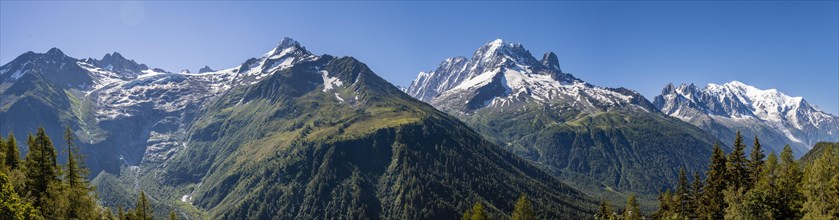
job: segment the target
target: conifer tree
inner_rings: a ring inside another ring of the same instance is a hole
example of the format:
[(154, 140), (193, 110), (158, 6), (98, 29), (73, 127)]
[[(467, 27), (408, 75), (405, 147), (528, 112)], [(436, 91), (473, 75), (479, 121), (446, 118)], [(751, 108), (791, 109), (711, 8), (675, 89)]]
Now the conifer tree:
[(653, 215), (653, 219), (665, 219), (673, 216), (677, 213), (674, 210), (673, 205), (674, 201), (671, 190), (669, 188), (664, 192), (659, 194), (658, 198), (659, 202), (659, 209)]
[(169, 217), (168, 219), (171, 220), (178, 220), (178, 218), (174, 210), (172, 210), (171, 212), (170, 210)]
[(692, 203), (690, 198), (689, 185), (684, 167), (681, 167), (679, 173), (677, 188), (675, 194), (673, 197), (674, 203), (674, 211), (676, 212), (681, 216), (688, 216), (688, 214), (692, 212), (690, 209), (690, 203)]
[(745, 158), (745, 149), (746, 145), (743, 143), (743, 139), (739, 130), (736, 134), (732, 152), (729, 155), (727, 161), (727, 173), (726, 177), (728, 181), (728, 187), (724, 192), (724, 200), (726, 205), (725, 212), (725, 219), (745, 219), (749, 217), (742, 203), (746, 190), (751, 187), (752, 183), (750, 179), (753, 176), (749, 173), (751, 162)]
[(67, 145), (67, 163), (65, 167), (65, 172), (64, 179), (67, 184), (67, 198), (69, 204), (67, 214), (69, 218), (90, 219), (99, 218), (95, 215), (98, 213), (96, 201), (90, 194), (91, 188), (85, 177), (88, 172), (84, 165), (84, 160), (73, 140), (73, 134), (69, 127), (65, 129), (64, 138)]
[(749, 218), (756, 219), (777, 219), (780, 214), (782, 204), (780, 200), (777, 183), (778, 181), (778, 160), (775, 153), (771, 152), (767, 158), (761, 170), (760, 178), (755, 186), (746, 193), (743, 204)]
[(839, 155), (834, 155), (833, 152), (825, 152), (806, 168), (805, 175), (803, 182), (803, 193), (806, 199), (802, 207), (803, 219), (834, 219), (839, 218), (839, 191), (835, 187), (831, 190), (831, 180), (835, 184), (839, 179)]
[(612, 206), (609, 202), (605, 200), (601, 200), (600, 203), (598, 213), (595, 217), (595, 219), (602, 220), (608, 220), (613, 219), (612, 217), (614, 213)]
[[(801, 219), (839, 219), (839, 152), (825, 152), (802, 172), (800, 167), (793, 156), (791, 149), (787, 144), (779, 157), (772, 151), (767, 159), (759, 165), (748, 163), (748, 169), (757, 173), (751, 176), (750, 188), (730, 186), (725, 178), (729, 178), (730, 162), (726, 162), (731, 156), (727, 157), (717, 145), (715, 144), (704, 187), (698, 173), (694, 173), (693, 184), (687, 187), (684, 171), (680, 172), (679, 181), (676, 192), (687, 191), (687, 195), (695, 201), (701, 201), (693, 204), (699, 204), (697, 215), (682, 215), (678, 207), (682, 200), (678, 198), (682, 193), (671, 195), (669, 190), (659, 196), (659, 210), (653, 215), (654, 219)], [(623, 219), (634, 219), (631, 198), (627, 202), (627, 211), (624, 212)], [(760, 152), (750, 155), (757, 161), (763, 161), (763, 156), (760, 149), (758, 140), (756, 140), (754, 152)], [(602, 207), (599, 216), (603, 215)], [(696, 196), (701, 194), (701, 200)], [(719, 201), (721, 194), (723, 201)]]
[[(5, 152), (7, 148), (6, 147), (6, 142), (2, 136), (0, 136), (0, 158), (3, 158), (1, 159), (5, 160), (6, 156), (5, 157), (6, 153)], [(7, 170), (5, 161), (4, 161), (0, 162), (0, 172), (6, 172)]]
[(755, 136), (753, 145), (750, 153), (749, 164), (749, 173), (750, 175), (748, 188), (754, 187), (757, 183), (760, 178), (761, 173), (761, 169), (764, 163), (764, 158), (765, 156), (761, 145), (757, 136)]
[(15, 191), (10, 182), (8, 177), (4, 173), (0, 172), (0, 219), (38, 219), (37, 213), (29, 202), (19, 197), (19, 196)]
[(4, 152), (5, 154), (4, 162), (9, 170), (14, 170), (19, 168), (20, 164), (20, 153), (17, 144), (16, 140), (12, 132), (9, 132), (6, 142), (5, 146), (6, 148)]
[(150, 206), (148, 199), (145, 194), (144, 191), (140, 191), (140, 196), (139, 194), (137, 205), (134, 210), (132, 214), (133, 217), (138, 220), (151, 220), (153, 217), (153, 211)]
[(789, 145), (786, 145), (783, 150), (780, 156), (780, 160), (778, 188), (779, 198), (783, 204), (778, 208), (781, 208), (779, 218), (785, 219), (800, 218), (801, 214), (800, 212), (803, 201), (803, 196), (800, 190), (800, 185), (803, 175), (798, 164), (793, 157), (792, 151)]
[(699, 172), (693, 171), (693, 180), (691, 188), (691, 196), (692, 202), (690, 208), (691, 212), (688, 217), (692, 219), (698, 218), (697, 214), (700, 206), (701, 206), (701, 202), (702, 190), (703, 186), (701, 177)]
[(534, 211), (528, 199), (523, 195), (521, 196), (520, 196), (515, 205), (514, 211), (512, 214), (512, 219), (515, 220), (535, 220), (536, 218)]
[(627, 199), (627, 203), (623, 215), (623, 220), (639, 220), (643, 217), (642, 216), (638, 202), (634, 193), (631, 193)]
[(115, 217), (109, 207), (104, 207), (104, 209), (102, 211), (102, 219), (105, 220), (114, 220), (115, 218)]
[(732, 152), (729, 155), (727, 161), (727, 178), (729, 183), (729, 187), (733, 187), (735, 191), (736, 190), (749, 186), (750, 180), (749, 182), (750, 175), (748, 172), (748, 165), (749, 161), (746, 159), (744, 149), (745, 151), (745, 145), (743, 142), (743, 140), (739, 130), (736, 135), (734, 144)]
[[(836, 205), (839, 204), (839, 173), (835, 173), (833, 177), (829, 183), (829, 189), (832, 194), (832, 195), (828, 200), (829, 203)], [(836, 209), (835, 205), (831, 216), (835, 219), (839, 219), (839, 210)]]
[(34, 200), (34, 206), (40, 210), (42, 207), (42, 202), (50, 197), (47, 190), (49, 185), (59, 182), (60, 169), (56, 161), (57, 153), (50, 139), (45, 133), (44, 128), (39, 128), (34, 138), (30, 133), (28, 138), (29, 150), (25, 158), (24, 165), (26, 167), (25, 172), (27, 180), (26, 183), (26, 190)]
[(726, 174), (726, 159), (724, 153), (718, 144), (714, 144), (713, 151), (710, 163), (709, 168), (706, 174), (706, 179), (703, 189), (702, 202), (699, 213), (701, 219), (721, 219), (724, 217), (724, 213), (726, 206), (724, 198), (724, 192), (727, 187)]
[(84, 168), (82, 155), (80, 154), (78, 149), (75, 145), (73, 141), (73, 134), (69, 127), (65, 129), (64, 138), (66, 142), (67, 146), (67, 160), (65, 180), (71, 188), (85, 187), (86, 183), (85, 177), (87, 174), (87, 170)]
[(724, 193), (725, 197), (725, 201), (727, 205), (725, 212), (724, 219), (753, 219), (749, 214), (744, 204), (743, 205), (746, 189), (744, 188), (739, 188), (729, 187)]
[(487, 214), (484, 209), (484, 207), (481, 202), (476, 202), (476, 203), (472, 208), (472, 209), (467, 210), (462, 217), (461, 220), (487, 220), (488, 218)]
[(761, 170), (761, 174), (756, 186), (757, 187), (769, 188), (776, 189), (779, 175), (778, 171), (779, 167), (779, 162), (776, 154), (773, 150), (767, 158)]
[(37, 203), (38, 201), (41, 205), (38, 209), (45, 218), (50, 219), (69, 219), (70, 217), (69, 213), (70, 205), (68, 201), (68, 197), (66, 184), (60, 181), (53, 181), (48, 183), (47, 190), (44, 196), (38, 198)]
[(122, 206), (119, 206), (118, 209), (117, 219), (122, 220), (128, 219), (126, 217), (126, 215)]

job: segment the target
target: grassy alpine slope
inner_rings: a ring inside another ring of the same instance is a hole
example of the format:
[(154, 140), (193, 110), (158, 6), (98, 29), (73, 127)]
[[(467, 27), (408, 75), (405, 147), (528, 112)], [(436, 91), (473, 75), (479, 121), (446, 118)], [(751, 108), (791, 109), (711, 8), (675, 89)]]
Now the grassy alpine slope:
[(546, 218), (586, 218), (593, 213), (592, 199), (560, 182), (525, 161), (489, 142), (454, 118), (410, 97), (374, 74), (367, 66), (352, 58), (323, 56), (314, 61), (300, 63), (275, 73), (268, 78), (252, 85), (232, 90), (204, 108), (190, 131), (188, 146), (166, 167), (165, 174), (170, 184), (195, 189), (187, 198), (194, 206), (207, 211), (211, 218), (282, 218), (457, 219), (465, 209), (478, 201), (486, 202), (491, 215), (502, 217), (511, 212), (516, 198), (523, 194), (531, 197), (536, 211)]
[(626, 111), (618, 109), (594, 113), (585, 113), (569, 108), (563, 108), (561, 104), (553, 105), (530, 104), (525, 110), (505, 111), (494, 109), (484, 109), (469, 115), (457, 114), (463, 121), (488, 138), (522, 157), (533, 161), (563, 181), (595, 197), (608, 199), (615, 203), (625, 201), (630, 192), (637, 193), (643, 210), (654, 211), (657, 193), (660, 189), (672, 187), (677, 181), (679, 167), (686, 167), (687, 171), (704, 173), (712, 147), (717, 140), (696, 127), (660, 113), (633, 111)]

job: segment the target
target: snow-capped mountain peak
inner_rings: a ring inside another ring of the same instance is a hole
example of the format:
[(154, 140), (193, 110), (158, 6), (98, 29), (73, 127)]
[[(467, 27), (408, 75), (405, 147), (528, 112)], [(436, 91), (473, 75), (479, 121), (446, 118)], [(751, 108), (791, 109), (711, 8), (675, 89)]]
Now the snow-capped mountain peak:
[(112, 79), (116, 71), (122, 69), (127, 69), (137, 62), (125, 58), (117, 52), (107, 54), (102, 60), (88, 59), (84, 60), (79, 63), (99, 78), (111, 79), (95, 87), (98, 103), (104, 103), (96, 115), (98, 120), (110, 120), (133, 115), (132, 109), (143, 103), (152, 103), (154, 108), (167, 112), (175, 112), (182, 111), (185, 106), (200, 104), (218, 94), (237, 86), (254, 84), (281, 69), (290, 67), (296, 63), (311, 59), (316, 58), (297, 42), (289, 38), (285, 38), (276, 46), (262, 56), (249, 59), (239, 66), (220, 70), (212, 70), (208, 65), (201, 68), (198, 74), (193, 74), (187, 68), (177, 73), (172, 73), (158, 69), (148, 69), (145, 65), (136, 64), (144, 69), (135, 78), (122, 78)]
[(485, 70), (489, 68), (493, 68), (498, 65), (504, 64), (506, 60), (509, 60), (527, 66), (536, 66), (539, 62), (531, 54), (529, 51), (524, 48), (522, 44), (506, 42), (501, 39), (497, 39), (490, 42), (478, 49), (474, 54), (471, 60), (474, 64), (469, 68), (473, 68), (479, 71)]
[(308, 51), (296, 41), (290, 38), (286, 37), (274, 48), (267, 52), (262, 57), (249, 59), (239, 66), (235, 72), (238, 74), (237, 81), (240, 84), (251, 84), (256, 82), (263, 78), (272, 74), (277, 71), (290, 67), (297, 63), (304, 61), (316, 59), (318, 57)]
[[(454, 57), (444, 60), (434, 71), (421, 72), (406, 91), (411, 95), (423, 101), (429, 101), (434, 97), (446, 91), (459, 86), (468, 80), (470, 85), (486, 85), (490, 82), (479, 82), (475, 79), (498, 79), (493, 72), (510, 70), (517, 71), (528, 77), (532, 76), (543, 78), (553, 79), (562, 83), (570, 83), (578, 80), (572, 76), (561, 72), (556, 54), (550, 52), (546, 53), (541, 61), (536, 59), (522, 44), (507, 42), (500, 39), (495, 39), (478, 48), (469, 59), (462, 57)], [(509, 81), (517, 81), (518, 78)], [(480, 76), (485, 74), (491, 75)], [(468, 86), (460, 86), (463, 88)]]
[(638, 93), (628, 90), (618, 90), (593, 86), (561, 71), (556, 53), (550, 52), (545, 53), (541, 60), (537, 60), (522, 44), (506, 42), (498, 39), (481, 46), (470, 59), (459, 57), (446, 59), (434, 71), (420, 72), (406, 92), (414, 97), (442, 108), (453, 109), (466, 113), (486, 107), (499, 107), (508, 108), (522, 105), (529, 102), (554, 103), (562, 103), (572, 105), (578, 108), (594, 111), (609, 109), (616, 106), (637, 106), (649, 110), (654, 109), (651, 104)]
[[(722, 85), (710, 84), (708, 86), (708, 90), (717, 92), (718, 94), (723, 92), (718, 90), (735, 92), (739, 97), (744, 97), (746, 101), (757, 103), (775, 103), (780, 106), (790, 107), (802, 104), (803, 98), (801, 97), (795, 97), (789, 96), (780, 92), (775, 89), (762, 90), (738, 81), (733, 81)], [(764, 106), (755, 106), (759, 108)]]
[(278, 47), (285, 48), (286, 48), (294, 46), (300, 47), (300, 43), (295, 40), (289, 37), (284, 37), (280, 42), (278, 46)]
[[(701, 103), (711, 101), (719, 102), (718, 108), (711, 107), (706, 109), (707, 113), (717, 115), (731, 117), (758, 117), (764, 120), (771, 120), (776, 121), (782, 119), (781, 115), (789, 111), (797, 109), (801, 106), (804, 101), (802, 97), (792, 97), (773, 89), (762, 90), (738, 81), (734, 81), (723, 84), (716, 84), (710, 83), (703, 89), (698, 89), (695, 85), (691, 84), (687, 85), (683, 84), (671, 91), (666, 87), (663, 94), (674, 93), (688, 100)], [(661, 109), (666, 112), (670, 109)]]
[(779, 136), (777, 145), (790, 144), (794, 146), (797, 154), (803, 153), (818, 141), (834, 141), (839, 140), (839, 118), (822, 111), (808, 103), (804, 98), (789, 96), (775, 89), (762, 89), (737, 81), (733, 81), (722, 84), (716, 84), (710, 83), (703, 88), (699, 88), (692, 84), (682, 84), (677, 87), (669, 84), (662, 90), (662, 94), (655, 98), (654, 104), (664, 113), (698, 125), (704, 125), (711, 122), (727, 126), (733, 130), (761, 130), (754, 127), (763, 127), (761, 137)]
[(274, 58), (278, 58), (288, 54), (295, 53), (309, 54), (309, 52), (298, 42), (289, 37), (285, 37), (279, 42), (277, 46), (265, 54), (265, 57)]

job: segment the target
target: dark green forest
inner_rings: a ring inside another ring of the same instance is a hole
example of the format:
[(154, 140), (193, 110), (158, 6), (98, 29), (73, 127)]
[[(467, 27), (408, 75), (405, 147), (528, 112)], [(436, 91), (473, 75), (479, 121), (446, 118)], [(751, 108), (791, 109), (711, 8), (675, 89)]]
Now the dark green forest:
[[(770, 151), (767, 156), (756, 136), (748, 154), (743, 138), (738, 132), (731, 152), (725, 153), (719, 146), (715, 146), (706, 173), (689, 172), (682, 167), (674, 189), (666, 189), (659, 196), (659, 210), (648, 215), (641, 212), (635, 195), (629, 195), (625, 206), (616, 207), (603, 200), (593, 218), (599, 219), (839, 219), (839, 143), (819, 143), (806, 155), (799, 160), (794, 159), (789, 145), (779, 154)], [(112, 210), (99, 205), (96, 193), (86, 178), (88, 172), (84, 165), (84, 159), (74, 141), (72, 131), (65, 130), (64, 141), (68, 150), (60, 153), (56, 151), (55, 144), (41, 127), (36, 134), (27, 135), (28, 153), (21, 155), (15, 136), (10, 133), (7, 138), (0, 137), (0, 219), (153, 219), (152, 203), (141, 189), (134, 208)], [(537, 219), (542, 216), (535, 207), (545, 207), (541, 204), (535, 204), (524, 194), (515, 201), (510, 201), (513, 207), (504, 215), (493, 214), (486, 208), (499, 206), (478, 201), (459, 216), (465, 220), (511, 218), (516, 220)], [(179, 219), (174, 210), (169, 210), (169, 219)], [(57, 164), (58, 157), (66, 157), (67, 164)]]
[[(74, 136), (69, 128), (65, 130), (64, 139), (67, 151), (60, 154), (56, 150), (55, 145), (44, 129), (40, 127), (35, 135), (29, 134), (27, 138), (28, 153), (22, 157), (15, 136), (10, 133), (6, 139), (0, 137), (0, 219), (7, 220), (71, 219), (135, 220), (143, 220), (152, 219), (153, 211), (147, 196), (141, 191), (134, 209), (124, 210), (121, 206), (115, 213), (107, 207), (100, 206), (94, 189), (86, 178), (88, 171), (85, 167), (83, 155), (79, 154), (79, 149), (74, 143)], [(62, 165), (56, 163), (61, 156), (66, 157), (67, 164)], [(170, 212), (169, 219), (178, 219), (174, 212)]]
[[(819, 143), (799, 161), (795, 159), (791, 148), (787, 145), (779, 155), (771, 151), (767, 157), (757, 136), (754, 139), (750, 153), (746, 154), (746, 144), (738, 131), (731, 151), (726, 155), (719, 146), (715, 146), (704, 179), (699, 173), (694, 172), (690, 181), (687, 172), (682, 168), (675, 189), (667, 189), (659, 195), (659, 210), (646, 217), (654, 219), (839, 219), (839, 147), (839, 143)], [(619, 211), (606, 202), (601, 203), (596, 219), (640, 219), (645, 216), (631, 213), (637, 213), (637, 205), (631, 197), (625, 208)]]

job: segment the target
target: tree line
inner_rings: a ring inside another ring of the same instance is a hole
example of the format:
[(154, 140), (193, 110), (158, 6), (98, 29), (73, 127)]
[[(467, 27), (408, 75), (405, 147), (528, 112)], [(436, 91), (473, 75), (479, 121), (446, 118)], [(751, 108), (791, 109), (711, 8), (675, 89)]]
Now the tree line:
[[(52, 141), (47, 135), (43, 128), (39, 128), (35, 135), (29, 134), (27, 138), (28, 151), (22, 160), (16, 139), (11, 132), (6, 139), (0, 137), (0, 219), (9, 220), (71, 219), (134, 220), (148, 220), (153, 218), (153, 211), (146, 195), (141, 191), (135, 209), (124, 211), (121, 206), (115, 215), (109, 208), (98, 205), (98, 199), (93, 187), (86, 178), (89, 172), (84, 165), (84, 159), (74, 141), (74, 135), (68, 127), (64, 133), (64, 140), (67, 147), (66, 154), (67, 164), (61, 165), (57, 162), (59, 155)], [(170, 212), (169, 219), (178, 219), (174, 212)]]
[[(512, 220), (533, 220), (537, 219), (536, 213), (534, 211), (531, 205), (529, 200), (526, 196), (522, 195), (517, 201), (511, 214)], [(471, 209), (466, 210), (462, 216), (460, 220), (486, 220), (490, 219), (489, 215), (485, 209), (482, 202), (476, 202)]]
[[(795, 159), (789, 146), (785, 146), (779, 156), (772, 152), (766, 157), (758, 138), (755, 137), (748, 159), (745, 153), (746, 146), (740, 133), (737, 132), (732, 150), (727, 156), (719, 146), (715, 145), (704, 180), (697, 172), (693, 172), (693, 182), (689, 182), (684, 168), (680, 169), (678, 181), (674, 190), (668, 189), (659, 195), (659, 210), (648, 217), (654, 219), (839, 219), (839, 151), (829, 151), (822, 154), (812, 163), (800, 165)], [(639, 219), (646, 218), (639, 211), (634, 196), (630, 196), (625, 210), (621, 213), (612, 211), (612, 207), (606, 201), (601, 203), (596, 219)]]
[[(685, 168), (680, 169), (678, 180), (674, 189), (668, 189), (659, 195), (659, 210), (646, 217), (641, 212), (635, 194), (630, 194), (622, 211), (618, 211), (606, 201), (601, 202), (594, 219), (619, 219), (630, 220), (650, 218), (655, 219), (839, 219), (839, 151), (829, 151), (822, 154), (811, 163), (800, 165), (795, 159), (789, 146), (785, 146), (779, 156), (773, 151), (766, 157), (756, 136), (750, 154), (746, 157), (744, 140), (738, 131), (731, 152), (726, 155), (719, 145), (715, 145), (707, 171), (702, 178), (698, 172), (693, 172), (690, 182)], [(109, 208), (100, 206), (93, 187), (86, 178), (88, 171), (84, 165), (84, 159), (74, 141), (74, 135), (69, 128), (64, 131), (67, 164), (61, 165), (57, 162), (59, 155), (43, 128), (39, 128), (35, 135), (29, 134), (27, 138), (28, 152), (22, 158), (15, 137), (10, 133), (7, 138), (0, 137), (0, 219), (20, 220), (39, 219), (92, 219), (115, 220), (144, 220), (153, 219), (154, 212), (147, 196), (140, 190), (135, 209), (125, 210), (120, 206), (115, 214)], [(526, 220), (538, 218), (526, 196), (522, 195), (517, 201), (511, 214), (513, 220)], [(463, 213), (461, 220), (477, 220), (490, 219), (483, 203), (479, 202)], [(169, 214), (169, 219), (177, 219), (177, 215), (172, 210)]]

